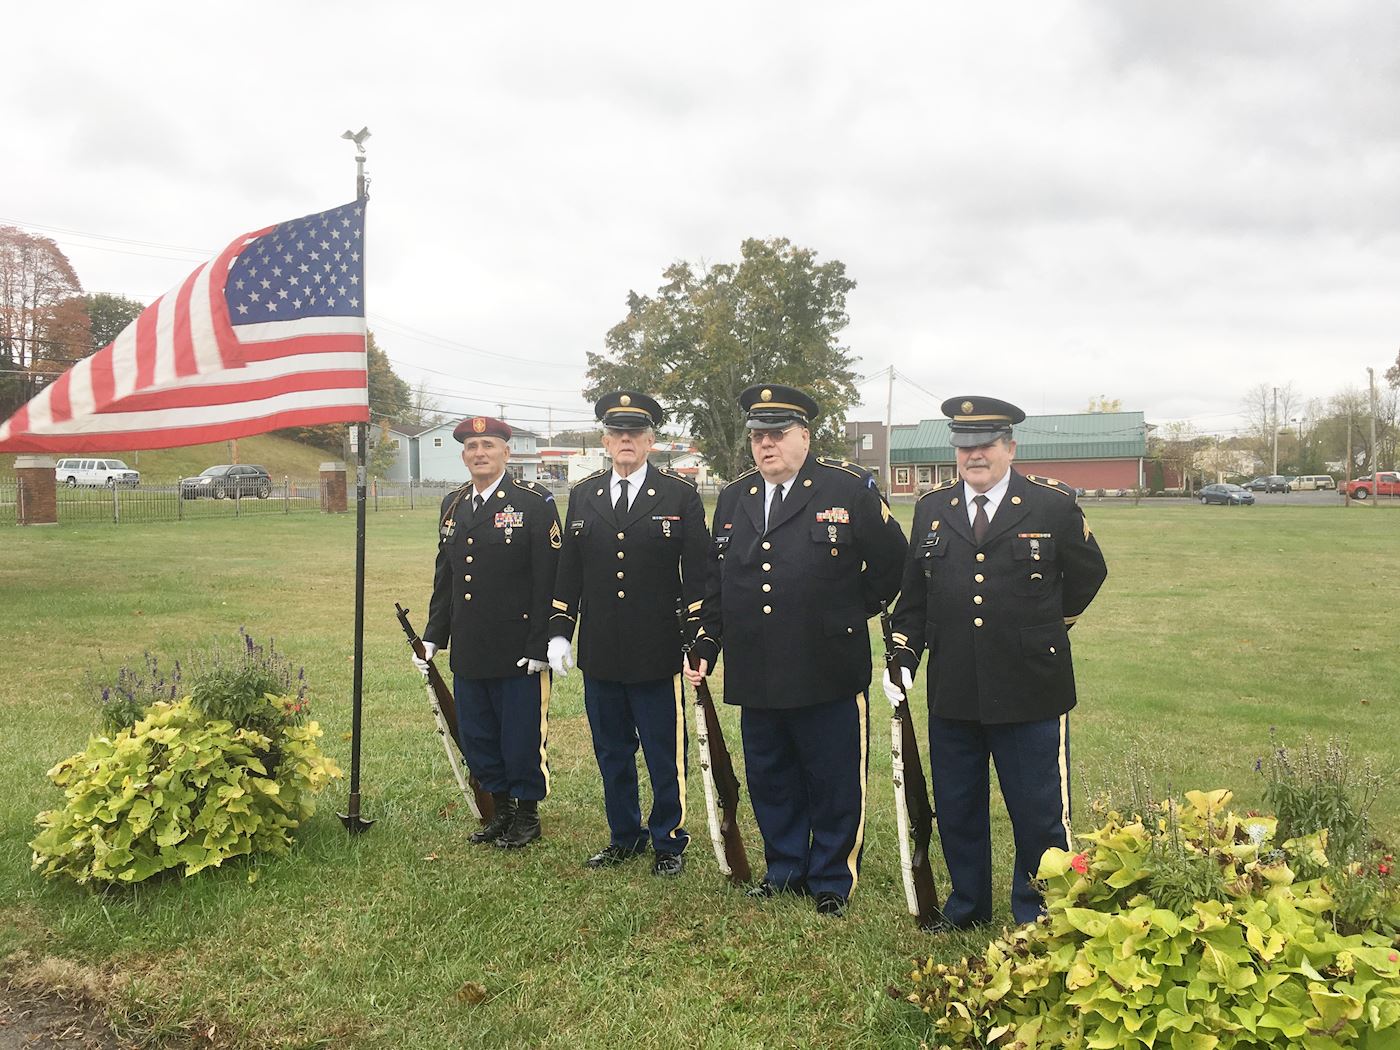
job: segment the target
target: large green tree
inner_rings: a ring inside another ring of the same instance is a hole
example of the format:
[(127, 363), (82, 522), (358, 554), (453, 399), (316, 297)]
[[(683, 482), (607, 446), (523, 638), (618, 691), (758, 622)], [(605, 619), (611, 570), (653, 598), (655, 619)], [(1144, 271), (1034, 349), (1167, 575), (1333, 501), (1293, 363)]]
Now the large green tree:
[(808, 391), (822, 405), (822, 416), (813, 430), (813, 450), (824, 454), (845, 455), (844, 418), (857, 399), (850, 350), (838, 340), (849, 321), (845, 297), (855, 286), (839, 260), (819, 262), (814, 252), (781, 239), (743, 241), (738, 262), (707, 266), (678, 261), (663, 272), (663, 283), (651, 297), (629, 291), (627, 316), (607, 333), (604, 353), (589, 353), (587, 398), (595, 398), (612, 389), (629, 388), (652, 392), (668, 406), (672, 420), (686, 420), (699, 448), (719, 476), (731, 479), (752, 465), (743, 417), (735, 399), (744, 388), (758, 382), (786, 383)]
[(93, 293), (84, 297), (90, 328), (92, 347), (94, 351), (104, 348), (118, 337), (123, 330), (145, 310), (145, 304), (123, 295), (108, 293)]

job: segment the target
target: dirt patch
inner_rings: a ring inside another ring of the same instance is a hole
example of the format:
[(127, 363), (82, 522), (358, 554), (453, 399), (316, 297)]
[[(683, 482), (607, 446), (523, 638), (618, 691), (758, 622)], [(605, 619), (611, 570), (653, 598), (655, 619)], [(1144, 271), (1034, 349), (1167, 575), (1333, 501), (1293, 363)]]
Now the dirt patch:
[(134, 1044), (120, 1042), (113, 1035), (101, 1012), (86, 1003), (72, 1001), (51, 993), (47, 994), (0, 982), (0, 1050), (124, 1050)]

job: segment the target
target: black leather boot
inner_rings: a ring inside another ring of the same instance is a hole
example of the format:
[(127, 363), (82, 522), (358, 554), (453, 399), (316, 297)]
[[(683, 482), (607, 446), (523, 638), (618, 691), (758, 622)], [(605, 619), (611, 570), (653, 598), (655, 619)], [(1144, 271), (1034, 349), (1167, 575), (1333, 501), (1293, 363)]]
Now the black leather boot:
[(492, 792), (495, 813), (492, 820), (469, 836), (470, 843), (478, 844), (496, 841), (510, 828), (516, 812), (516, 803), (507, 792)]
[(521, 800), (515, 803), (514, 816), (509, 828), (495, 840), (496, 848), (512, 849), (521, 848), (541, 837), (541, 827), (538, 815), (538, 802), (534, 800)]

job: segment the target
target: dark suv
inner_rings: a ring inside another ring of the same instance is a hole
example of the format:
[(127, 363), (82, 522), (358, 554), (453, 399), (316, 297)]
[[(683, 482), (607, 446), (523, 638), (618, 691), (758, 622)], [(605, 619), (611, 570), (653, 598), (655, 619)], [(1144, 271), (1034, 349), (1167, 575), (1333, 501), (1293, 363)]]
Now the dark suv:
[(217, 499), (233, 498), (254, 496), (259, 499), (266, 499), (270, 495), (272, 485), (270, 476), (263, 466), (234, 464), (209, 467), (196, 477), (180, 479), (180, 497), (186, 499), (195, 499), (207, 496)]
[(1291, 492), (1291, 486), (1287, 477), (1279, 475), (1271, 475), (1257, 477), (1246, 483), (1241, 487), (1253, 492), (1277, 492), (1286, 493)]

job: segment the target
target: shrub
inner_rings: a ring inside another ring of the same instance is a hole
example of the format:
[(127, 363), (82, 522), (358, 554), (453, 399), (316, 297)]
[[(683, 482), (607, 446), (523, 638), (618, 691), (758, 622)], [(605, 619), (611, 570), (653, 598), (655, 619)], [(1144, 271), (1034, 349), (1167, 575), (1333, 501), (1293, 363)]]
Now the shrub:
[(308, 722), (304, 672), (293, 677), (289, 663), (270, 645), (264, 650), (242, 631), (240, 649), (233, 657), (216, 657), (194, 675), (193, 695), (174, 701), (181, 674), (178, 661), (171, 678), (160, 675), (156, 659), (147, 653), (144, 675), (124, 668), (103, 699), (103, 723), (116, 731), (92, 738), (84, 751), (56, 764), (47, 775), (65, 794), (65, 807), (38, 814), (39, 833), (31, 843), (32, 865), (47, 877), (64, 875), (80, 883), (133, 883), (179, 867), (188, 876), (235, 856), (260, 852), (285, 853), (294, 830), (314, 812), (313, 795), (341, 772), (315, 743), (323, 733), (315, 721)]
[[(1045, 884), (1047, 916), (992, 940), (982, 956), (949, 966), (925, 960), (910, 974), (914, 989), (907, 998), (931, 1015), (938, 1047), (1170, 1047), (1175, 1050), (1301, 1047), (1313, 1050), (1400, 1047), (1400, 893), (1385, 861), (1369, 871), (1337, 871), (1328, 864), (1326, 830), (1282, 840), (1277, 819), (1229, 812), (1229, 791), (1187, 792), (1185, 804), (1169, 800), (1150, 821), (1110, 811), (1103, 826), (1078, 837), (1086, 846), (1079, 854), (1051, 848), (1042, 859), (1039, 875)], [(1338, 920), (1347, 879), (1365, 876), (1374, 891), (1356, 900), (1349, 933)]]
[(175, 661), (172, 668), (163, 671), (156, 655), (146, 651), (138, 667), (123, 665), (112, 680), (92, 679), (91, 688), (97, 698), (100, 733), (114, 737), (118, 732), (135, 724), (150, 704), (163, 701), (173, 701), (181, 695), (182, 670), (179, 661)]

